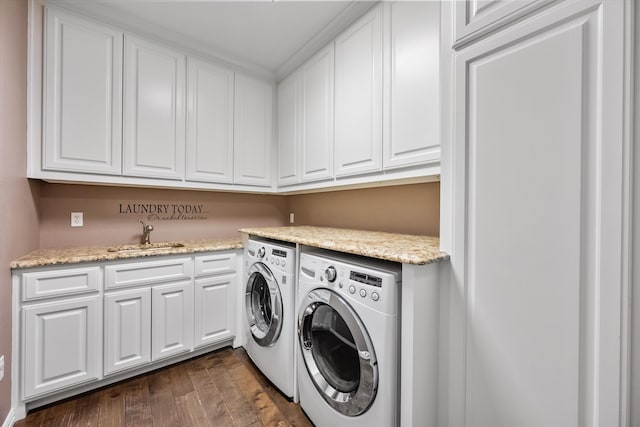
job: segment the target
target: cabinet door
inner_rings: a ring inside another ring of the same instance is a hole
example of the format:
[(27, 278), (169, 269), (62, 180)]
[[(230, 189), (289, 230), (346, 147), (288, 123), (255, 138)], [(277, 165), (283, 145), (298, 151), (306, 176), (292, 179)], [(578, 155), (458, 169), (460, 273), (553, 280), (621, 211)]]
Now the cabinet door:
[(105, 174), (121, 174), (122, 126), (122, 53), (123, 35), (120, 31), (47, 7), (45, 17), (43, 140), (43, 169)]
[(373, 10), (360, 19), (335, 40), (335, 176), (343, 176), (381, 170), (382, 137), (382, 21), (381, 6), (376, 6)]
[(300, 116), (302, 121), (300, 133), (301, 139), (301, 180), (305, 182), (333, 178), (334, 128), (334, 47), (332, 43), (317, 54), (301, 67), (302, 109)]
[(234, 72), (203, 61), (192, 58), (188, 58), (187, 133), (186, 162), (186, 180), (225, 183), (231, 183), (233, 179), (233, 110), (234, 88)]
[(300, 92), (300, 74), (298, 70), (278, 84), (278, 185), (281, 186), (299, 183), (299, 166), (298, 157), (300, 141), (300, 122), (299, 111), (301, 107)]
[(629, 202), (624, 200), (623, 99), (624, 2), (577, 1), (564, 2), (540, 15), (464, 49), (455, 58), (454, 213), (453, 272), (452, 347), (449, 359), (452, 377), (451, 426), (537, 426), (620, 425), (621, 363), (623, 357), (621, 300), (624, 290), (624, 208)]
[(515, 1), (493, 0), (465, 0), (461, 1), (456, 1), (454, 7), (454, 35), (457, 46), (468, 43), (518, 19), (527, 14), (539, 8), (551, 3), (556, 0), (521, 0)]
[(105, 375), (146, 364), (151, 361), (151, 292), (149, 288), (104, 294), (105, 306)]
[(234, 337), (236, 328), (235, 322), (236, 306), (236, 275), (228, 275), (195, 280), (195, 302), (194, 348), (223, 341)]
[(152, 357), (154, 361), (180, 353), (190, 351), (193, 343), (193, 321), (194, 317), (193, 308), (193, 283), (190, 281), (152, 287), (152, 301), (153, 305), (152, 312)]
[(22, 320), (24, 327), (22, 336), (23, 400), (100, 378), (101, 354), (102, 314), (98, 296), (92, 296), (24, 307)]
[(385, 106), (385, 117), (386, 129), (384, 137), (384, 170), (440, 161), (440, 103), (439, 54), (440, 2), (410, 2), (402, 1), (385, 4), (387, 14), (386, 18), (388, 26), (389, 58), (384, 65), (389, 67), (385, 79), (385, 92), (389, 100)]
[(271, 186), (272, 116), (273, 88), (270, 84), (241, 75), (236, 75), (235, 84), (234, 131), (234, 183), (261, 186)]
[(182, 179), (184, 174), (185, 126), (185, 57), (171, 50), (128, 34), (125, 38), (124, 111), (124, 175), (172, 179)]

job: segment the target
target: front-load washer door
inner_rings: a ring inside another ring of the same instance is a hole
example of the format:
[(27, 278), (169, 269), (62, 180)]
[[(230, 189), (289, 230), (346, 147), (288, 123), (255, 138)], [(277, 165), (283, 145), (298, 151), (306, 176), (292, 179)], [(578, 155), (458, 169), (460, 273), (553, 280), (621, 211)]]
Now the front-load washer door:
[(277, 281), (269, 269), (263, 263), (254, 263), (248, 271), (248, 279), (245, 294), (246, 311), (249, 327), (253, 338), (258, 345), (266, 347), (272, 346), (278, 340), (282, 327), (282, 315), (283, 309), (281, 293)]
[(308, 374), (318, 391), (327, 403), (340, 413), (347, 416), (356, 416), (366, 412), (373, 402), (377, 393), (379, 375), (376, 358), (370, 337), (358, 315), (344, 298), (332, 290), (319, 288), (311, 291), (305, 300), (307, 304), (300, 308), (298, 319), (298, 332), (301, 350)]

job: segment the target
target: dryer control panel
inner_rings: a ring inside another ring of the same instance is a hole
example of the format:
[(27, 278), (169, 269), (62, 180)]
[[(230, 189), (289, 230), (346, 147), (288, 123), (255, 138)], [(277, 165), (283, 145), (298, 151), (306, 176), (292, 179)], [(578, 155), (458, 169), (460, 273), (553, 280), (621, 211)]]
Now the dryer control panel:
[(313, 283), (317, 286), (330, 288), (344, 296), (388, 314), (396, 314), (399, 296), (400, 265), (396, 270), (380, 269), (373, 260), (369, 266), (365, 261), (357, 263), (350, 261), (344, 261), (337, 258), (328, 258), (314, 254), (302, 253), (300, 257), (300, 280), (309, 283)]

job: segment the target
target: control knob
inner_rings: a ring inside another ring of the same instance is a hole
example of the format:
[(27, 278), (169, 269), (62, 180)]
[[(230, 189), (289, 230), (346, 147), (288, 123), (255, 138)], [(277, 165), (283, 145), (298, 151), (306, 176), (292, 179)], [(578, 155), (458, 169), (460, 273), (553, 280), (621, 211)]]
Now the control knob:
[(263, 258), (264, 257), (266, 253), (266, 249), (264, 247), (260, 247), (262, 248), (259, 248), (257, 254), (259, 258)]
[(335, 267), (331, 266), (329, 266), (325, 271), (325, 276), (328, 282), (333, 282), (336, 280), (337, 274)]

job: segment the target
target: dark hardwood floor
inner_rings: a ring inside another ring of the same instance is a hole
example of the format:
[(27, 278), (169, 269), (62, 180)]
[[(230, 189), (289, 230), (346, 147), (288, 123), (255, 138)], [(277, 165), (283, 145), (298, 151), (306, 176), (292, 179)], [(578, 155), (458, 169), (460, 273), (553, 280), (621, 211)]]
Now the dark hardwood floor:
[(191, 426), (266, 426), (312, 426), (298, 405), (285, 398), (260, 372), (251, 361), (243, 349), (224, 348), (209, 354), (184, 362), (30, 412), (26, 418), (16, 423), (15, 427), (34, 426), (174, 426), (184, 427)]

